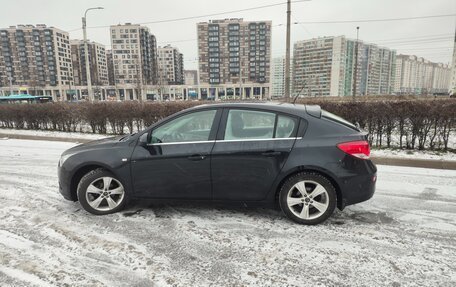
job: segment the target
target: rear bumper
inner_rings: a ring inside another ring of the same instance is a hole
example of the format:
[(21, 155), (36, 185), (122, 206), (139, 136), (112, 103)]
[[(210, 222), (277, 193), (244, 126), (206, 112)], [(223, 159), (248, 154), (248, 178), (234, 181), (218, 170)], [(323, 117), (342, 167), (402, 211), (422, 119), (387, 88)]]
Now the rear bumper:
[(358, 203), (366, 201), (373, 197), (376, 188), (377, 174), (377, 169), (375, 165), (369, 160), (367, 160), (364, 167), (362, 172), (358, 169), (355, 175), (341, 177), (341, 184), (342, 202), (339, 204), (339, 208), (343, 209), (346, 206), (352, 205)]

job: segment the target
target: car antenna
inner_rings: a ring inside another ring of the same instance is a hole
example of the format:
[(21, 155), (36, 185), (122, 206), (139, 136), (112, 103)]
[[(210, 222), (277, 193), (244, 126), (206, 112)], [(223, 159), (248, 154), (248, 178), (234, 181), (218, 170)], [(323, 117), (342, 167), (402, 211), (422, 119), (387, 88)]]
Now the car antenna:
[(303, 80), (303, 86), (299, 92), (298, 92), (293, 101), (293, 103), (294, 105), (296, 101), (299, 96), (305, 87), (306, 85), (306, 80)]

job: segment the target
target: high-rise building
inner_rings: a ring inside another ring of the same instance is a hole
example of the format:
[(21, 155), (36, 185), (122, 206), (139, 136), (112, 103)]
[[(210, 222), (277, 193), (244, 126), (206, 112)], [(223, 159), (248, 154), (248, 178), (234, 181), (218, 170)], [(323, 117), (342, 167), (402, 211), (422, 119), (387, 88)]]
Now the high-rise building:
[(113, 61), (112, 50), (106, 50), (106, 60), (107, 64), (108, 80), (108, 84), (111, 86), (115, 85), (114, 70)]
[(450, 85), (451, 74), (451, 70), (448, 66), (441, 63), (434, 63), (420, 57), (412, 55), (398, 55), (396, 58), (396, 76), (395, 80), (394, 91), (396, 94), (419, 95), (423, 95), (437, 93), (447, 93)]
[(165, 84), (174, 85), (179, 85), (184, 84), (183, 55), (177, 48), (166, 45), (168, 46), (158, 48), (158, 61), (159, 81), (161, 81)]
[(199, 76), (200, 84), (208, 84), (212, 85), (227, 84), (260, 84), (269, 83), (271, 40), (271, 21), (244, 21), (238, 18), (234, 19), (214, 20), (197, 24), (198, 38), (199, 68)]
[[(108, 85), (108, 72), (106, 55), (106, 51), (104, 45), (94, 42), (88, 41), (88, 47), (89, 61), (91, 76), (91, 85)], [(72, 62), (73, 69), (74, 83), (77, 86), (86, 86), (87, 84), (86, 62), (85, 57), (85, 49), (83, 40), (71, 40), (70, 42), (71, 46)]]
[(19, 25), (0, 30), (0, 86), (25, 86), (32, 90), (42, 90), (48, 86), (58, 87), (74, 85), (70, 45), (68, 33), (56, 28), (43, 25)]
[(157, 84), (158, 80), (157, 65), (157, 46), (155, 36), (151, 34), (148, 28), (143, 26), (127, 23), (123, 25), (110, 26), (112, 51), (114, 71), (116, 84), (128, 84), (141, 86)]
[[(276, 57), (272, 59), (271, 66), (271, 97), (273, 98), (284, 97), (285, 93), (285, 63), (286, 61), (284, 56), (280, 57)], [(290, 80), (292, 77), (292, 69), (290, 69)], [(291, 62), (293, 61), (292, 59)]]
[(185, 85), (197, 85), (198, 83), (198, 74), (197, 70), (184, 70), (184, 79)]
[[(318, 38), (296, 42), (294, 45), (293, 58), (293, 93), (311, 96), (349, 96), (353, 95), (353, 83), (356, 82), (356, 95), (380, 95), (391, 94), (394, 82), (395, 62), (395, 51), (372, 44), (366, 43), (359, 41), (348, 39), (344, 36), (328, 37)], [(356, 61), (356, 79), (354, 79)], [(358, 60), (354, 61), (358, 53)]]
[(450, 91), (452, 95), (456, 95), (456, 31), (455, 29), (455, 34), (454, 41), (452, 62), (451, 71), (451, 76)]

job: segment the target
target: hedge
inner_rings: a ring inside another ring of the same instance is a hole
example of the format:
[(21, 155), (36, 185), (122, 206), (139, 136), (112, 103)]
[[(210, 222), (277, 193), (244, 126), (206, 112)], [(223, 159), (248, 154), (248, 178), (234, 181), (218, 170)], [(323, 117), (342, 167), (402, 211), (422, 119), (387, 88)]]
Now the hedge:
[[(449, 150), (451, 138), (456, 138), (456, 99), (433, 100), (359, 101), (329, 101), (308, 99), (300, 103), (318, 104), (324, 109), (357, 124), (368, 133), (368, 138), (371, 145), (379, 147), (395, 147), (411, 149), (440, 149)], [(118, 134), (131, 133), (144, 128), (173, 113), (206, 102), (176, 102), (154, 103), (124, 102), (98, 102), (96, 103), (59, 103), (37, 104), (6, 104), (0, 105), (0, 127), (7, 128), (60, 131), (71, 132), (88, 132), (104, 134)]]

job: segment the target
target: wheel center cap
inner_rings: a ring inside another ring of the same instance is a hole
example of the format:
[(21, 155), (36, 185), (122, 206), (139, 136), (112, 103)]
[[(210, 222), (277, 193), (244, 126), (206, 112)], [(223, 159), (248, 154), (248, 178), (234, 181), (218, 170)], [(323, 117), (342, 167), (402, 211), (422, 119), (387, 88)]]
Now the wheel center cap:
[(106, 196), (108, 195), (108, 192), (103, 192), (103, 195)]
[(310, 202), (310, 200), (311, 199), (307, 198), (305, 200), (306, 203)]

